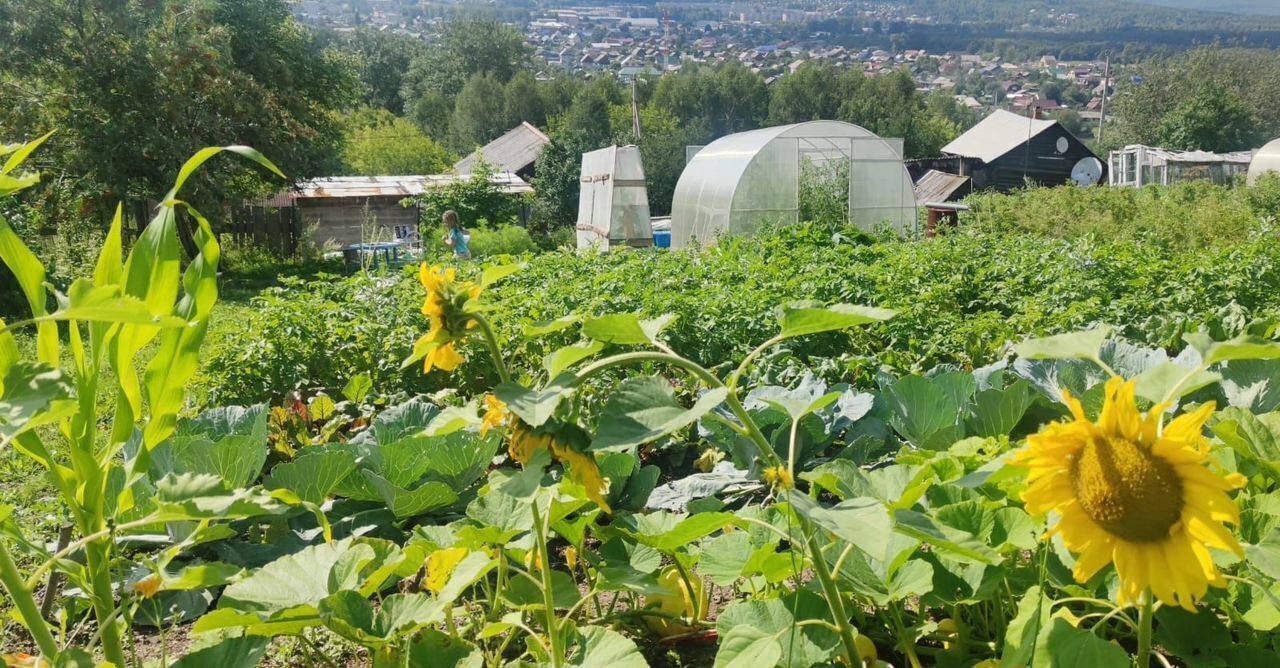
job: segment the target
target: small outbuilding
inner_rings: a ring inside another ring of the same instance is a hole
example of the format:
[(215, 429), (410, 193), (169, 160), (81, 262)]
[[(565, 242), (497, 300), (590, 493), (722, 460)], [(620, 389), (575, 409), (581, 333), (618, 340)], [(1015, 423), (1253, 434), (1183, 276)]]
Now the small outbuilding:
[(1139, 187), (1150, 185), (1167, 185), (1190, 181), (1207, 181), (1221, 185), (1230, 184), (1238, 174), (1246, 173), (1253, 155), (1250, 151), (1226, 153), (1216, 153), (1205, 151), (1182, 151), (1139, 145), (1127, 145), (1123, 149), (1109, 153), (1109, 180), (1111, 186)]
[(654, 239), (641, 153), (636, 145), (611, 146), (582, 154), (578, 219), (576, 223), (577, 248), (604, 251), (615, 246), (649, 247), (653, 245)]
[(514, 174), (526, 180), (533, 176), (536, 161), (551, 140), (546, 134), (528, 122), (522, 123), (465, 157), (454, 165), (454, 172), (461, 175), (471, 174), (480, 157), (497, 171)]
[(1055, 120), (1026, 117), (1003, 110), (997, 110), (972, 128), (942, 148), (943, 154), (961, 158), (960, 175), (971, 177), (973, 190), (992, 189), (1005, 192), (1032, 185), (1053, 186), (1071, 183), (1084, 186), (1102, 183), (1106, 172), (1105, 165), (1092, 150)]
[[(422, 194), (428, 190), (447, 186), (465, 177), (452, 174), (418, 176), (349, 176), (320, 178), (299, 182), (292, 190), (250, 205), (247, 210), (266, 209), (287, 214), (289, 219), (318, 246), (345, 247), (366, 242), (416, 239), (419, 221), (419, 210), (412, 206), (406, 207), (401, 203), (407, 198)], [(533, 192), (531, 186), (518, 176), (508, 173), (496, 173), (490, 176), (490, 181), (512, 196)]]

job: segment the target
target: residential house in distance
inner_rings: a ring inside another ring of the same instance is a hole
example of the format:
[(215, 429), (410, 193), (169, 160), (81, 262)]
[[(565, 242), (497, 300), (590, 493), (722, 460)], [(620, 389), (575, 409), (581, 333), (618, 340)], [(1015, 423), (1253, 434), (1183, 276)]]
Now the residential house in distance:
[(1080, 185), (1092, 185), (1102, 182), (1105, 175), (1105, 166), (1087, 146), (1056, 121), (1030, 118), (1002, 110), (996, 111), (941, 149), (957, 166), (951, 173), (970, 177), (974, 190), (993, 189), (1003, 192), (1025, 187), (1029, 184), (1052, 186), (1075, 182)]

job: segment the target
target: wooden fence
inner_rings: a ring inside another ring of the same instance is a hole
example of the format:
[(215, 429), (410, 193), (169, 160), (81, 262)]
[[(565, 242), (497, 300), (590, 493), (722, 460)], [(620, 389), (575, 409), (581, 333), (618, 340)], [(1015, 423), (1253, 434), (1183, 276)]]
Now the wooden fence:
[(296, 252), (302, 234), (296, 207), (271, 208), (256, 206), (234, 206), (230, 208), (227, 220), (217, 231), (220, 235), (229, 236), (239, 243), (249, 243), (287, 255)]

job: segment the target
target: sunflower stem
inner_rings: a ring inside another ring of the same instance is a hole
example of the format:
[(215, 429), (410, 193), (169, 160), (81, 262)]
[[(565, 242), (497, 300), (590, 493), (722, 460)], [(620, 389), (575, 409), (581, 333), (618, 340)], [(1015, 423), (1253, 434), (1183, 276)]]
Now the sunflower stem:
[(494, 365), (499, 377), (502, 382), (510, 382), (511, 378), (496, 337), (487, 319), (479, 315), (473, 315), (473, 321), (478, 323), (487, 345), (493, 358)]
[(1138, 630), (1138, 647), (1136, 664), (1137, 668), (1148, 668), (1150, 664), (1153, 618), (1153, 598), (1149, 589), (1143, 595), (1140, 611)]
[(563, 662), (563, 656), (560, 644), (560, 628), (555, 614), (554, 593), (551, 575), (546, 531), (543, 525), (543, 518), (538, 508), (536, 498), (531, 506), (534, 527), (536, 547), (541, 564), (534, 564), (539, 567), (545, 611), (545, 620), (548, 634), (550, 661), (552, 668), (559, 668)]

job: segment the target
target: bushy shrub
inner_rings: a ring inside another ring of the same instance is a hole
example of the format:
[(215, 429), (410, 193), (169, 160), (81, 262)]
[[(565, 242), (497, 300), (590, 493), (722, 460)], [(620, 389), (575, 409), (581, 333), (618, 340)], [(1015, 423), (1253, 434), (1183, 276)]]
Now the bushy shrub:
[(1031, 233), (1043, 236), (1074, 239), (1090, 235), (1099, 240), (1137, 240), (1173, 249), (1191, 249), (1227, 245), (1246, 238), (1258, 230), (1263, 219), (1280, 217), (1280, 179), (1271, 179), (1253, 188), (1219, 186), (1206, 182), (1190, 182), (1167, 186), (1149, 186), (1141, 188), (1081, 188), (1070, 186), (1031, 189), (1009, 194), (984, 193), (972, 196), (965, 201), (973, 208), (961, 217), (961, 227), (996, 234)]
[[(521, 325), (570, 315), (637, 312), (650, 316), (671, 313), (679, 319), (665, 332), (672, 346), (709, 367), (731, 360), (773, 335), (775, 324), (759, 307), (800, 299), (867, 304), (897, 309), (901, 314), (887, 323), (852, 333), (813, 337), (772, 359), (776, 371), (803, 362), (832, 380), (869, 381), (880, 367), (902, 371), (926, 369), (942, 362), (975, 367), (1003, 356), (1011, 340), (1108, 323), (1132, 340), (1178, 350), (1182, 333), (1207, 324), (1219, 339), (1239, 332), (1250, 320), (1280, 309), (1280, 245), (1273, 236), (1261, 236), (1229, 247), (1179, 250), (1128, 241), (1071, 241), (973, 231), (922, 242), (848, 243), (812, 226), (799, 225), (754, 238), (731, 238), (699, 251), (623, 250), (599, 255), (560, 251), (532, 257), (524, 269), (490, 289), (497, 321), (525, 371), (536, 374), (545, 353), (576, 338), (574, 330), (522, 344)], [(302, 283), (267, 294), (255, 303), (256, 315), (215, 347), (206, 372), (206, 386), (224, 401), (255, 401), (283, 390), (313, 386), (338, 387), (353, 373), (369, 373), (380, 390), (428, 391), (436, 379), (397, 370), (422, 328), (420, 286), (408, 276)], [(480, 378), (453, 376), (463, 393), (481, 388)], [(471, 364), (468, 373), (486, 373), (484, 364)], [(464, 265), (464, 272), (478, 272), (478, 264)]]
[(420, 287), (409, 276), (361, 274), (348, 277), (322, 275), (312, 282), (285, 278), (283, 287), (269, 288), (252, 300), (250, 309), (236, 312), (243, 321), (235, 328), (224, 328), (216, 320), (211, 324), (226, 335), (212, 342), (198, 384), (204, 401), (213, 404), (251, 403), (296, 391), (339, 390), (354, 376), (366, 373), (378, 388), (402, 388), (418, 391), (431, 390), (420, 369), (402, 374), (399, 362), (407, 356), (421, 328)]

